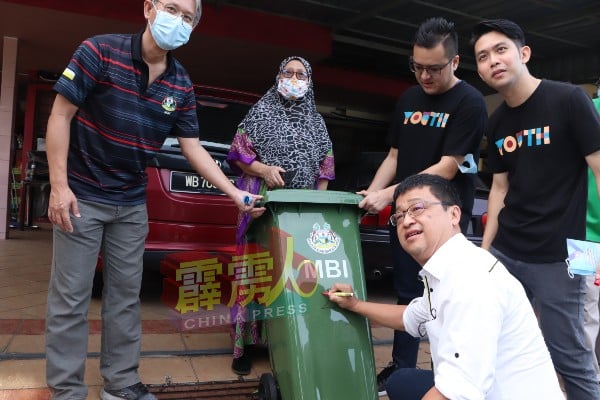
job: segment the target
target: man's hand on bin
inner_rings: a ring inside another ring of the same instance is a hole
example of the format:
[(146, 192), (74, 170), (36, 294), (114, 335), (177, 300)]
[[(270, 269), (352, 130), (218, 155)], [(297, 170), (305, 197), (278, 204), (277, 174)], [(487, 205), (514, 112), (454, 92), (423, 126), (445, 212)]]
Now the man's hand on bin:
[(252, 219), (255, 219), (261, 216), (262, 216), (266, 209), (265, 207), (257, 207), (259, 208), (254, 208), (248, 211), (248, 213)]
[(335, 283), (332, 287), (327, 293), (330, 301), (336, 303), (341, 307), (352, 311), (359, 301), (354, 294), (352, 286), (348, 284)]
[(386, 189), (372, 191), (364, 190), (357, 192), (357, 194), (364, 196), (364, 197), (358, 205), (358, 207), (363, 209), (372, 214), (376, 214), (387, 206), (391, 203), (391, 198), (389, 195), (389, 191), (386, 187)]
[(251, 213), (255, 208), (255, 204), (264, 198), (262, 197), (264, 196), (252, 194), (248, 192), (237, 189), (241, 196), (237, 197), (232, 197), (237, 206), (240, 211)]
[(243, 211), (249, 214), (251, 218), (255, 219), (261, 216), (265, 212), (266, 208), (262, 206), (262, 202), (263, 196), (257, 195), (250, 195), (249, 193), (243, 197), (243, 203), (245, 207)]

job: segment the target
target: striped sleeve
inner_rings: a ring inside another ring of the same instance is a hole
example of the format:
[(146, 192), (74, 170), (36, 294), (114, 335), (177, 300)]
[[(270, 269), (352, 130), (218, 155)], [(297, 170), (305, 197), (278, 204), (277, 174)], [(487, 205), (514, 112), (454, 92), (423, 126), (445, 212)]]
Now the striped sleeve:
[(81, 43), (73, 55), (71, 60), (54, 86), (54, 90), (62, 95), (75, 105), (79, 107), (84, 103), (88, 95), (96, 85), (105, 70), (98, 44), (92, 37)]

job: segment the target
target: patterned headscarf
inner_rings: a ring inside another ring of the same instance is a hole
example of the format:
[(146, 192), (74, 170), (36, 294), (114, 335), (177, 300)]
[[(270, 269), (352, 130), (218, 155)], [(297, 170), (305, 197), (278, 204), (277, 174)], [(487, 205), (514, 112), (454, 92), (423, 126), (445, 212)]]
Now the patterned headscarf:
[[(309, 63), (301, 57), (294, 56), (284, 59), (281, 63), (274, 84), (267, 92), (251, 109), (238, 127), (247, 133), (261, 162), (270, 165), (282, 166), (287, 172), (283, 175), (287, 188), (314, 188), (318, 177), (320, 164), (332, 147), (330, 139), (323, 118), (317, 111), (314, 99), (314, 94), (312, 78), (312, 70)], [(286, 100), (277, 90), (279, 74), (288, 63), (293, 60), (299, 60), (304, 66), (308, 75), (308, 90), (304, 97), (296, 100)]]

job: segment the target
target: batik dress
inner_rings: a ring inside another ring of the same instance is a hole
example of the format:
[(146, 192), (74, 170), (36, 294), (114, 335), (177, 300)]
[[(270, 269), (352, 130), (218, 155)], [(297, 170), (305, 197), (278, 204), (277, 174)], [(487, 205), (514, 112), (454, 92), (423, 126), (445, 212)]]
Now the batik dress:
[[(262, 178), (245, 174), (235, 166), (234, 160), (249, 165), (255, 160), (270, 166), (281, 166), (286, 172), (282, 174), (286, 189), (316, 189), (318, 181), (322, 179), (331, 180), (335, 179), (332, 145), (323, 119), (316, 109), (311, 80), (306, 96), (297, 100), (286, 100), (278, 93), (276, 84), (254, 105), (240, 124), (233, 140), (227, 160), (232, 168), (241, 174), (235, 186), (254, 194), (264, 194), (267, 188)], [(232, 308), (232, 321), (236, 324), (232, 334), (234, 342), (234, 358), (242, 357), (244, 344), (255, 344), (265, 342), (255, 320), (247, 324), (247, 310), (238, 303)], [(241, 249), (245, 243), (245, 234), (251, 219), (247, 213), (240, 213), (238, 221), (237, 241)], [(280, 69), (293, 59), (299, 59), (305, 66), (310, 77), (310, 65), (299, 57), (290, 57), (282, 62)]]

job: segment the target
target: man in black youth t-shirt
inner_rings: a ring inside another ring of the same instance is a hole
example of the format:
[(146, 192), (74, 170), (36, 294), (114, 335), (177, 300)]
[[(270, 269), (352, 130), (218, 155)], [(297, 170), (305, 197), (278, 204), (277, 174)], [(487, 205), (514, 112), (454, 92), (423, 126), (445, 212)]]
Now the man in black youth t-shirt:
[[(367, 190), (359, 192), (364, 198), (358, 206), (370, 212), (378, 212), (391, 203), (395, 187), (402, 179), (417, 173), (428, 173), (441, 176), (451, 181), (459, 193), (462, 204), (461, 230), (465, 232), (471, 215), (475, 189), (475, 177), (480, 144), (487, 117), (486, 107), (482, 96), (476, 89), (454, 76), (459, 63), (458, 46), (458, 37), (453, 24), (442, 18), (431, 18), (423, 23), (415, 34), (413, 52), (409, 66), (419, 84), (407, 90), (398, 100), (388, 138), (390, 149)], [(414, 298), (422, 295), (423, 286), (418, 277), (419, 265), (400, 246), (395, 228), (391, 229), (390, 236), (394, 265), (394, 284), (398, 297), (398, 304), (407, 304)], [(395, 331), (392, 355), (392, 361), (378, 376), (379, 394), (385, 394), (385, 382), (390, 374), (399, 368), (415, 368), (420, 340), (404, 332)], [(470, 168), (464, 168), (463, 163), (468, 155), (473, 157)]]
[(583, 306), (585, 279), (579, 274), (570, 279), (565, 261), (567, 257), (566, 238), (585, 240), (586, 229), (587, 165), (593, 171), (597, 184), (600, 179), (600, 120), (589, 97), (581, 88), (565, 83), (537, 79), (530, 74), (527, 67), (531, 52), (520, 27), (507, 19), (480, 22), (474, 29), (472, 39), (480, 77), (503, 97), (504, 101), (491, 116), (486, 131), (488, 138), (488, 164), (494, 177), (489, 197), (487, 226), (484, 233), (482, 247), (490, 250), (524, 286), (538, 314), (540, 326), (556, 369), (562, 377), (568, 400), (600, 400), (600, 388), (593, 365), (592, 350), (584, 343), (583, 326)]

